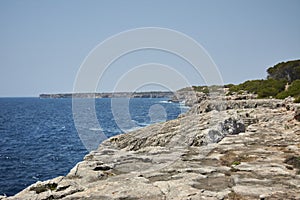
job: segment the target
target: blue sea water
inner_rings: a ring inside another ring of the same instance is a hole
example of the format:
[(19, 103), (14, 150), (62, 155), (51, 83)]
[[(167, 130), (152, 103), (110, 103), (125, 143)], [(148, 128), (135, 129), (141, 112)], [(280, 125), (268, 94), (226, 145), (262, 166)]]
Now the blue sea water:
[[(28, 98), (0, 98), (0, 195), (4, 194), (8, 196), (15, 194), (31, 184), (39, 180), (41, 181), (53, 178), (62, 175), (66, 175), (69, 171), (77, 162), (81, 161), (88, 151), (81, 140), (77, 131), (78, 127), (74, 124), (72, 108), (72, 99), (50, 99)], [(112, 109), (112, 100), (108, 98), (94, 100), (97, 120), (101, 127), (99, 130), (99, 125), (91, 123), (88, 119), (83, 119), (85, 127), (81, 131), (88, 133), (100, 132), (109, 137), (134, 129), (139, 128), (157, 122), (164, 121), (176, 118), (180, 113), (185, 112), (187, 108), (183, 107), (178, 103), (170, 103), (165, 99), (151, 98), (153, 99), (137, 98), (129, 99), (128, 109), (131, 122), (124, 126), (120, 127), (120, 123)], [(121, 108), (114, 106), (119, 114), (123, 112)], [(91, 100), (81, 99), (82, 102)]]

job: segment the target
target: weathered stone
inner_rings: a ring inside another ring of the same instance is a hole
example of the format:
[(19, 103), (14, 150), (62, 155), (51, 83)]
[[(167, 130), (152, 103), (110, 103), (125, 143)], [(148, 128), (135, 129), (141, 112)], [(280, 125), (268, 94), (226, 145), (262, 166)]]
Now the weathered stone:
[(298, 109), (295, 111), (294, 118), (295, 120), (300, 121), (300, 109)]
[[(298, 106), (291, 103), (290, 110), (285, 109), (281, 100), (230, 100), (229, 103), (215, 105), (214, 102), (203, 101), (199, 104), (194, 106), (191, 111), (177, 119), (162, 123), (153, 125), (125, 134), (116, 136), (105, 141), (100, 145), (97, 151), (92, 152), (73, 168), (67, 176), (33, 184), (13, 197), (0, 197), (0, 199), (73, 199), (100, 199), (106, 200), (129, 199), (172, 199), (177, 200), (188, 199), (192, 200), (211, 199), (300, 199), (299, 193), (300, 177), (299, 173), (300, 143), (300, 122), (293, 120), (295, 112), (292, 110)], [(244, 119), (252, 119), (251, 123)]]
[(199, 114), (212, 111), (212, 110), (216, 110), (223, 111), (221, 110), (240, 109), (261, 108), (267, 108), (274, 109), (282, 107), (285, 105), (283, 101), (275, 99), (260, 99), (240, 100), (230, 100), (221, 99), (217, 100), (205, 100), (198, 104), (193, 105), (193, 107), (189, 110), (187, 114)]

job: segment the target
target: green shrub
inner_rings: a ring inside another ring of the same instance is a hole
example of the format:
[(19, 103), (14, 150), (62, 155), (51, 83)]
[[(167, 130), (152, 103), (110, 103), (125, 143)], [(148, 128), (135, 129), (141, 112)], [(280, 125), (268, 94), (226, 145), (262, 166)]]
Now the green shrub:
[[(223, 87), (228, 88), (227, 96), (235, 93), (239, 94), (243, 94), (245, 92), (257, 94), (258, 98), (264, 98), (272, 96), (281, 99), (283, 99), (289, 96), (296, 97), (295, 102), (300, 103), (300, 60), (296, 60), (292, 61), (284, 62), (279, 63), (274, 66), (267, 69), (268, 75), (267, 79), (244, 81), (246, 82), (236, 85), (232, 84), (228, 84)], [(217, 91), (222, 86), (193, 86), (194, 91), (202, 92), (207, 93)], [(292, 83), (286, 91), (285, 88), (286, 83)]]
[(300, 95), (300, 80), (296, 80), (292, 82), (290, 86), (289, 86), (287, 90), (283, 91), (276, 95), (276, 98), (283, 99), (289, 96), (295, 97), (299, 97)]
[(262, 88), (258, 90), (257, 95), (258, 93), (258, 98), (261, 98), (270, 97), (277, 96), (275, 95), (279, 92), (274, 88)]
[(245, 91), (252, 93), (258, 94), (259, 99), (260, 98), (263, 98), (272, 96), (276, 96), (279, 93), (283, 91), (284, 91), (286, 82), (287, 81), (283, 80), (268, 79), (266, 80), (255, 80), (247, 81), (243, 83), (238, 85), (234, 85), (229, 87), (229, 92), (231, 93), (236, 92), (239, 94), (243, 93)]
[(253, 93), (257, 93), (259, 86), (260, 88), (261, 82), (264, 80), (250, 80), (252, 81), (247, 81), (243, 83), (238, 85), (234, 85), (229, 88), (230, 93), (231, 92), (235, 92), (246, 91)]
[(234, 86), (234, 84), (227, 84), (223, 86), (226, 88), (230, 88)]
[(193, 86), (194, 91), (198, 92), (202, 92), (206, 94), (210, 93), (209, 92), (209, 90), (207, 86)]
[(267, 79), (262, 81), (260, 86), (257, 91), (258, 97), (261, 98), (270, 97), (270, 96), (274, 97), (279, 93), (285, 90), (286, 81), (284, 80)]
[(239, 161), (235, 161), (231, 164), (234, 165), (240, 165), (242, 163)]

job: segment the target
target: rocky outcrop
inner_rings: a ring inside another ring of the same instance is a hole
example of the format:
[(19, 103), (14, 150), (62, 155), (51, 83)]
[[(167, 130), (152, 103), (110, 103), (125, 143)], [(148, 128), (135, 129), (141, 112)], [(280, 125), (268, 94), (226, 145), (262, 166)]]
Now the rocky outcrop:
[(186, 88), (176, 91), (176, 92), (174, 96), (170, 101), (175, 102), (184, 102), (186, 106), (190, 106), (190, 107), (194, 105), (195, 104), (200, 103), (200, 102), (209, 98), (209, 95), (202, 92), (197, 92), (192, 89), (194, 88)]
[(101, 144), (98, 149), (85, 156), (84, 160), (76, 165), (67, 176), (33, 184), (15, 196), (3, 199), (99, 199), (103, 200), (138, 199), (184, 200), (223, 199), (300, 199), (300, 122), (294, 118), (296, 105), (291, 105), (291, 109), (287, 109), (283, 101), (253, 100), (231, 102), (224, 107), (214, 107), (213, 102), (205, 102), (196, 106), (188, 113), (175, 120), (153, 125), (125, 134), (112, 137)]
[(198, 104), (193, 105), (191, 109), (188, 111), (187, 115), (198, 114), (209, 112), (213, 110), (219, 110), (217, 111), (236, 109), (257, 109), (266, 108), (275, 109), (284, 107), (288, 110), (290, 110), (294, 111), (300, 108), (300, 104), (294, 104), (287, 99), (288, 100), (269, 99), (260, 99), (238, 100), (233, 100), (220, 99), (216, 100), (206, 100), (202, 101)]

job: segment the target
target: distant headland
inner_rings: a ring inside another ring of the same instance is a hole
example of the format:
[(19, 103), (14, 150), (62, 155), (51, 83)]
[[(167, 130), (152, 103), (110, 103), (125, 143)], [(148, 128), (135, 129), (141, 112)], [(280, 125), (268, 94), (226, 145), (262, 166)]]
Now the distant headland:
[(101, 93), (68, 93), (48, 94), (40, 94), (39, 97), (42, 98), (170, 98), (170, 99), (174, 97), (174, 93), (169, 91), (150, 91), (148, 92), (121, 92)]
[(285, 62), (281, 62), (272, 67), (269, 67), (267, 70), (268, 75), (266, 79), (254, 80), (248, 80), (243, 83), (235, 85), (233, 84), (227, 84), (223, 86), (195, 86), (184, 88), (174, 92), (170, 91), (158, 91), (136, 92), (117, 92), (95, 93), (69, 93), (47, 94), (40, 94), (39, 97), (42, 98), (168, 98), (172, 101), (180, 101), (191, 102), (186, 99), (190, 94), (192, 92), (198, 92), (207, 94), (211, 92), (223, 88), (227, 88), (223, 91), (226, 91), (226, 95), (242, 94), (247, 93), (255, 94), (259, 98), (269, 98), (271, 97), (279, 99), (283, 99), (290, 96), (294, 98), (296, 103), (300, 103), (300, 95), (299, 91), (300, 85), (300, 59)]

